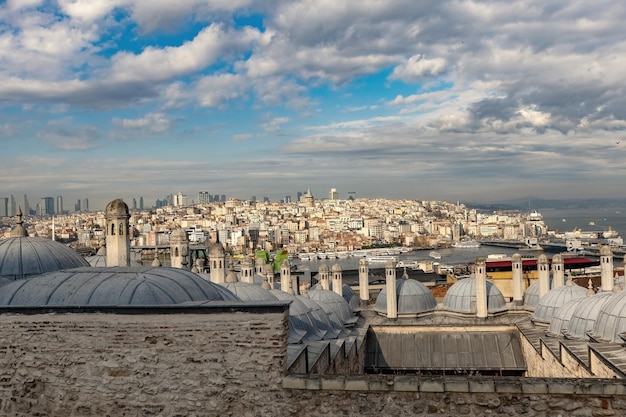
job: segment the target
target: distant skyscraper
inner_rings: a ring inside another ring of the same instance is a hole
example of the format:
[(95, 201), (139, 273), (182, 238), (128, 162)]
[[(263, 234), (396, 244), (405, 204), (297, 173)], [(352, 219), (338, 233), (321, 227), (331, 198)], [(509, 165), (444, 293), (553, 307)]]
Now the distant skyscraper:
[(22, 212), (25, 214), (30, 215), (31, 213), (31, 208), (26, 194), (24, 194), (23, 197)]
[(39, 210), (40, 210), (39, 215), (54, 215), (55, 213), (54, 202), (54, 198), (50, 197), (45, 197), (41, 198)]
[(142, 196), (140, 196), (139, 201), (139, 209), (142, 210), (144, 209), (144, 201)]
[(286, 196), (285, 197), (285, 203), (290, 203), (292, 202), (291, 197), (292, 196), (288, 195)]
[(264, 196), (263, 198), (263, 202), (269, 202), (270, 201), (268, 197)]
[(77, 199), (75, 205), (75, 212), (80, 212), (81, 210), (81, 200), (79, 199)]
[(257, 198), (254, 194), (251, 198), (252, 203), (253, 202), (256, 202)]
[(188, 205), (187, 202), (187, 196), (180, 191), (179, 190), (178, 194), (174, 195), (173, 201), (173, 205), (179, 207), (185, 207)]
[(303, 194), (303, 192), (299, 191), (297, 193), (297, 200), (295, 200), (299, 202), (300, 201)]
[(56, 203), (55, 212), (58, 216), (59, 215), (63, 214), (63, 200), (62, 196), (57, 196), (56, 199)]
[(206, 204), (210, 202), (210, 196), (208, 192), (206, 191), (200, 191), (198, 194), (198, 204)]
[(329, 194), (329, 200), (337, 200), (339, 199), (337, 189), (335, 188), (331, 188)]
[(356, 192), (352, 191), (349, 191), (347, 194), (347, 199), (350, 200), (356, 200)]
[(82, 207), (83, 211), (88, 212), (89, 212), (89, 203), (88, 198), (84, 198), (83, 200)]
[(137, 210), (137, 202), (136, 198), (133, 198), (132, 201), (132, 208), (133, 210)]
[(226, 195), (222, 194), (220, 198), (221, 203), (222, 202), (225, 202), (226, 200)]
[(10, 195), (9, 200), (9, 211), (8, 215), (12, 217), (16, 216), (17, 211), (17, 207), (15, 199), (13, 195)]
[(0, 198), (0, 217), (7, 217), (9, 214), (9, 198)]

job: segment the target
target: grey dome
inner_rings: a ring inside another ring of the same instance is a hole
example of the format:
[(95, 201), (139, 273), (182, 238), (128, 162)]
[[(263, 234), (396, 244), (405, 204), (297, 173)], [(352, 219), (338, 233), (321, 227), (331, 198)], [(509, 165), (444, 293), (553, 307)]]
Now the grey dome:
[(335, 314), (338, 319), (344, 324), (354, 324), (358, 318), (353, 315), (353, 312), (348, 303), (343, 297), (330, 290), (317, 289), (308, 292), (308, 297), (316, 302), (329, 314)]
[(298, 298), (294, 295), (287, 293), (283, 291), (274, 289), (275, 290), (269, 290), (271, 294), (275, 295), (277, 299), (291, 301), (289, 308), (289, 343), (300, 343), (303, 341), (319, 341), (323, 339), (325, 335), (324, 331), (316, 326), (316, 321), (311, 313), (311, 309)]
[[(348, 303), (353, 312), (357, 312), (360, 311), (360, 299), (359, 297), (350, 286), (346, 284), (342, 284), (342, 296)], [(313, 291), (315, 290), (322, 289), (321, 285), (319, 283), (310, 287), (309, 291)], [(332, 280), (329, 283), (331, 292), (333, 290), (333, 285)]]
[(563, 286), (552, 289), (542, 297), (535, 308), (532, 320), (536, 322), (549, 324), (557, 310), (567, 302), (573, 299), (586, 297), (587, 293), (586, 289), (576, 284), (570, 280)]
[(349, 333), (343, 326), (341, 322), (334, 314), (330, 315), (325, 311), (322, 308), (318, 303), (305, 296), (298, 295), (296, 297), (311, 309), (310, 315), (316, 320), (317, 328), (325, 332), (324, 338), (325, 340), (334, 339), (341, 337), (346, 337)]
[[(460, 280), (449, 288), (443, 300), (443, 305), (448, 311), (460, 313), (477, 314), (476, 297), (476, 282), (475, 278), (465, 278)], [(492, 283), (488, 281), (486, 282), (487, 300), (487, 307), (488, 313), (496, 313), (506, 310), (506, 302), (500, 290)]]
[(108, 217), (112, 216), (116, 217), (120, 216), (125, 217), (129, 217), (129, 209), (127, 204), (121, 199), (115, 199), (107, 204), (105, 211), (105, 215)]
[[(437, 305), (435, 298), (430, 290), (422, 283), (416, 280), (403, 278), (396, 281), (396, 289), (397, 311), (398, 315), (414, 315), (426, 312), (433, 311)], [(376, 311), (383, 314), (387, 314), (387, 287), (385, 286), (378, 295), (374, 309)]]
[[(525, 308), (530, 311), (534, 311), (539, 302), (539, 280), (537, 280), (528, 287), (524, 294), (523, 299), (523, 303)], [(551, 290), (553, 282), (552, 276), (549, 279), (549, 287)]]
[(551, 337), (563, 337), (563, 334), (567, 331), (571, 318), (579, 304), (585, 300), (585, 298), (579, 298), (568, 301), (564, 304), (554, 313), (554, 317), (551, 321), (546, 334)]
[(574, 311), (565, 335), (569, 338), (583, 339), (588, 340), (587, 332), (592, 331), (595, 325), (595, 323), (604, 305), (607, 304), (616, 293), (612, 292), (600, 292), (594, 295), (585, 297)]
[(236, 282), (227, 282), (219, 284), (244, 301), (274, 301), (278, 298), (268, 290), (262, 288), (258, 285), (238, 281)]
[(61, 243), (52, 240), (36, 237), (11, 237), (0, 242), (0, 276), (14, 280), (31, 277), (58, 270), (79, 267), (89, 266), (88, 262), (76, 252)]
[(203, 279), (194, 273), (177, 268), (129, 267), (118, 267), (100, 268), (84, 267), (47, 273), (27, 280), (19, 280), (3, 286), (0, 295), (0, 305), (11, 306), (111, 306), (146, 305), (166, 305), (177, 304), (193, 301), (210, 301), (215, 300), (240, 301), (238, 297), (220, 286)]
[(619, 335), (626, 331), (626, 291), (621, 290), (614, 295), (602, 308), (597, 318), (593, 329), (590, 333), (594, 339), (608, 342), (623, 343)]

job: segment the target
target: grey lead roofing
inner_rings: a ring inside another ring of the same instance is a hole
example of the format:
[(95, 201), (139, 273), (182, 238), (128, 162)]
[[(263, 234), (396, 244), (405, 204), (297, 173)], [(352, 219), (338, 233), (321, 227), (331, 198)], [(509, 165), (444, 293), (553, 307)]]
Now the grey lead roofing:
[(522, 351), (519, 335), (516, 331), (510, 331), (481, 331), (471, 332), (425, 331), (401, 333), (385, 332), (373, 332), (367, 339), (365, 368), (385, 370), (412, 370), (463, 371), (508, 370), (523, 371), (527, 369)]
[[(465, 278), (460, 280), (451, 286), (444, 297), (443, 304), (448, 311), (460, 313), (477, 314), (476, 295), (476, 278)], [(488, 281), (486, 282), (487, 300), (487, 309), (489, 313), (494, 313), (501, 312), (506, 310), (506, 302), (500, 290), (492, 283)]]
[(210, 282), (191, 272), (177, 268), (153, 267), (111, 267), (105, 268), (84, 267), (52, 272), (28, 279), (15, 281), (0, 287), (0, 306), (93, 306), (168, 305), (179, 304), (191, 301), (210, 301), (214, 300), (233, 301), (240, 301), (238, 297), (220, 285)]
[(40, 275), (47, 272), (57, 271), (63, 269), (89, 266), (88, 262), (76, 252), (61, 243), (48, 239), (37, 237), (20, 236), (6, 239), (0, 241), (0, 277), (4, 277), (9, 279), (14, 280)]

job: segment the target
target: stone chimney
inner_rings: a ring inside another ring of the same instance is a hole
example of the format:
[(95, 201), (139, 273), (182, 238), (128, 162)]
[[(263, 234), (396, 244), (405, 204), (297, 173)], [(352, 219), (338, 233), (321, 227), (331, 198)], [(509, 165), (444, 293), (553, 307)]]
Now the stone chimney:
[(513, 305), (517, 306), (521, 306), (523, 303), (523, 267), (521, 255), (516, 252), (512, 257), (512, 275)]
[(477, 318), (486, 318), (488, 314), (487, 295), (487, 291), (486, 268), (484, 259), (478, 258), (475, 264), (475, 278), (476, 294), (476, 298)]
[(343, 289), (342, 270), (340, 264), (334, 264), (331, 269), (332, 271), (332, 289), (337, 295), (343, 296)]
[(552, 259), (552, 273), (553, 281), (552, 288), (557, 288), (565, 284), (565, 279), (564, 262), (562, 256), (559, 254), (555, 254)]
[(241, 262), (241, 281), (246, 283), (250, 283), (250, 284), (254, 283), (253, 279), (254, 275), (254, 271), (251, 259), (250, 258), (246, 256)]
[(608, 246), (603, 246), (600, 250), (600, 256), (601, 278), (601, 291), (612, 291), (613, 287), (613, 274), (614, 270), (613, 259), (613, 254), (611, 248)]
[(281, 279), (281, 290), (290, 294), (294, 294), (291, 284), (291, 272), (289, 260), (285, 259), (281, 264), (281, 269), (280, 273)]
[(325, 290), (329, 290), (330, 288), (329, 275), (329, 269), (327, 265), (325, 264), (321, 264), (318, 270), (319, 284), (321, 288)]
[(369, 304), (369, 267), (368, 262), (366, 258), (361, 258), (359, 261), (359, 286), (361, 306), (365, 306)]
[(396, 273), (395, 264), (391, 261), (386, 262), (386, 290), (387, 312), (387, 318), (392, 319), (397, 319), (397, 305), (396, 282)]
[(547, 256), (545, 254), (541, 254), (538, 258), (537, 263), (538, 276), (539, 284), (539, 300), (550, 290), (549, 265)]

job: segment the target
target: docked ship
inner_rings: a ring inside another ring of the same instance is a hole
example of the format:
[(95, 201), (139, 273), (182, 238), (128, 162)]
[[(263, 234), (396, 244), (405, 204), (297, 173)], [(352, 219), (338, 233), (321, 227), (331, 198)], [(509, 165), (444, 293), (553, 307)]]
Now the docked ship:
[(456, 248), (466, 249), (473, 248), (479, 248), (481, 245), (481, 243), (473, 239), (471, 240), (459, 241), (452, 244), (451, 247)]
[(385, 263), (389, 261), (396, 263), (399, 261), (399, 257), (395, 255), (367, 255), (366, 258), (369, 263)]

